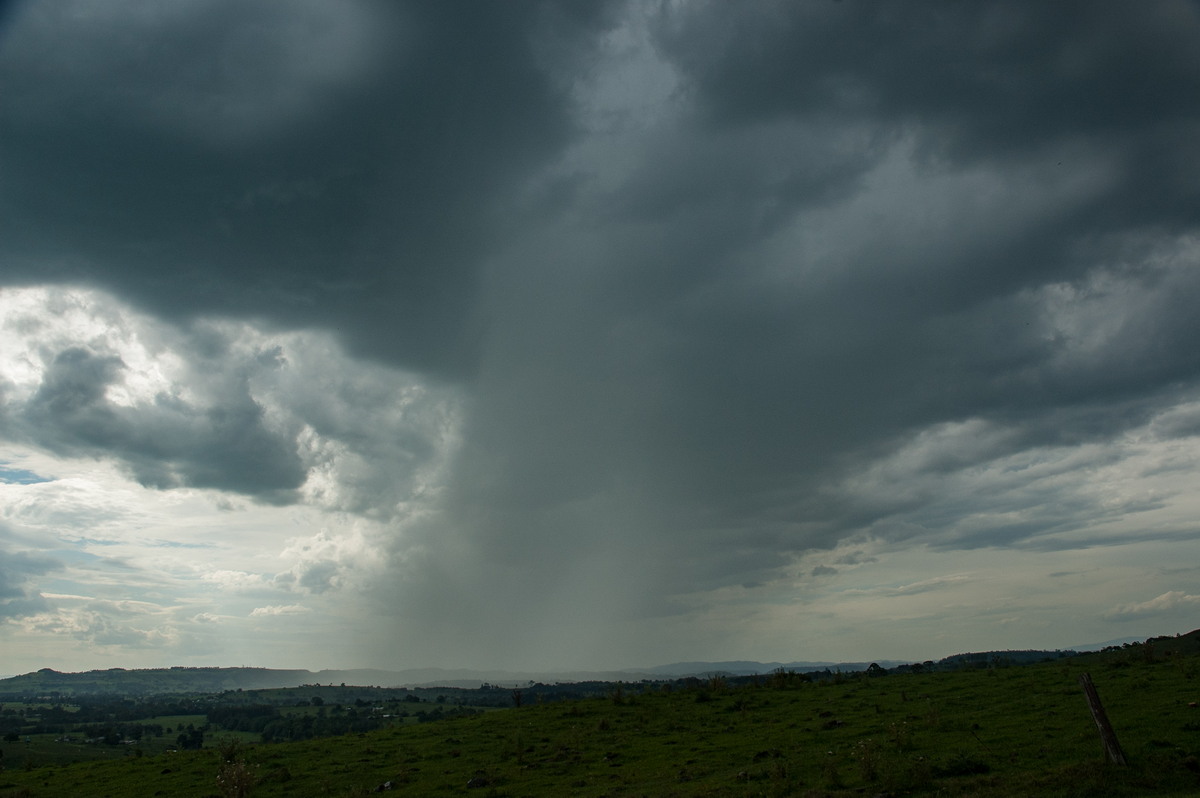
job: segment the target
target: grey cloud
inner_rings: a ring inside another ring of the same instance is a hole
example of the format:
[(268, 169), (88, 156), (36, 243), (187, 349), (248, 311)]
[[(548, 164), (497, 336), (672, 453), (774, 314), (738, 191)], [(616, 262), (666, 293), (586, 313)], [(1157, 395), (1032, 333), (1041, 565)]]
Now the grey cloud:
[(11, 537), (6, 528), (0, 527), (0, 572), (0, 621), (38, 614), (49, 609), (49, 604), (34, 586), (38, 578), (63, 568), (63, 563), (57, 559), (43, 554), (16, 549), (7, 538)]
[(50, 603), (39, 594), (22, 594), (8, 598), (0, 599), (0, 620), (5, 620), (38, 615), (51, 609)]
[(119, 357), (97, 353), (81, 347), (71, 347), (54, 355), (38, 389), (25, 406), (9, 414), (20, 417), (10, 420), (9, 434), (33, 440), (66, 454), (111, 454), (121, 459), (141, 483), (165, 488), (180, 485), (221, 488), (247, 494), (266, 501), (289, 501), (306, 476), (296, 451), (295, 442), (279, 432), (268, 429), (262, 407), (251, 398), (244, 381), (209, 407), (197, 407), (175, 396), (159, 395), (152, 404), (129, 407), (114, 404), (106, 395), (107, 388), (119, 380), (124, 366)]
[(314, 562), (306, 563), (296, 582), (301, 587), (313, 593), (324, 593), (333, 587), (340, 571), (339, 563), (329, 560), (323, 560)]
[(876, 562), (877, 558), (863, 554), (862, 552), (852, 551), (838, 558), (835, 562), (842, 565), (855, 565), (868, 564)]
[[(846, 198), (866, 170), (877, 164), (893, 137), (881, 137), (869, 127), (813, 122), (787, 125), (763, 125), (709, 132), (699, 137), (687, 130), (671, 130), (651, 142), (644, 160), (633, 170), (628, 181), (604, 199), (604, 208), (614, 219), (633, 224), (659, 223), (673, 218), (687, 220), (708, 241), (724, 241), (729, 247), (769, 234), (803, 208)], [(698, 223), (706, 222), (714, 227), (704, 230)]]
[(1177, 408), (1161, 415), (1154, 420), (1153, 427), (1155, 433), (1166, 439), (1189, 437), (1200, 435), (1200, 406), (1191, 405)]
[(62, 567), (61, 563), (53, 559), (18, 551), (8, 551), (5, 556), (5, 561), (0, 571), (0, 598), (7, 599), (25, 596), (25, 592), (20, 586), (29, 576), (39, 576)]

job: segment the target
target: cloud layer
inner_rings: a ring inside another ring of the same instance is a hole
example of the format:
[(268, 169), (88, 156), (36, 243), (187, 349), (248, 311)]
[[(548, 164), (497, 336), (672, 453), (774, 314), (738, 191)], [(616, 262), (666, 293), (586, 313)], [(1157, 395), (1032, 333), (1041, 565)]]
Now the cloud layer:
[[(109, 533), (79, 516), (44, 523), (11, 509), (0, 590), (27, 643), (75, 633), (120, 649), (122, 634), (184, 653), (223, 624), (232, 640), (275, 622), (277, 658), (305, 656), (289, 636), (299, 623), (335, 628), (357, 662), (383, 664), (422, 644), (430, 664), (622, 664), (702, 657), (803, 658), (780, 641), (823, 636), (834, 649), (812, 657), (928, 656), (888, 630), (901, 620), (933, 647), (1071, 645), (1064, 635), (1123, 636), (1141, 618), (1183, 624), (1191, 597), (1173, 563), (1196, 555), (1192, 486), (1198, 463), (1200, 244), (1200, 8), (1194, 3), (986, 3), (946, 9), (908, 2), (688, 3), (487, 6), (453, 3), (239, 3), (195, 0), (158, 10), (137, 2), (18, 4), (1, 32), (1, 252), (0, 435), (15, 448), (6, 465), (53, 481), (0, 486), (32, 508), (69, 478), (126, 491), (117, 514), (153, 514), (154, 534), (120, 537), (124, 564), (146, 573), (170, 543), (212, 543), (171, 561), (172, 583), (135, 611), (76, 572)], [(208, 540), (162, 502), (188, 502)], [(1000, 617), (1004, 640), (971, 631)], [(240, 598), (221, 600), (198, 585), (222, 585)], [(47, 594), (96, 596), (91, 606)]]

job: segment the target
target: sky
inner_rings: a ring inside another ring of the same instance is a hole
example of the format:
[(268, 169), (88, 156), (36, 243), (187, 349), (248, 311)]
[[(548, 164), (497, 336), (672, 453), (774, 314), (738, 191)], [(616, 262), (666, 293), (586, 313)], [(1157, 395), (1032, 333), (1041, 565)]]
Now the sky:
[(283, 0), (28, 0), (0, 6), (0, 673), (192, 665), (304, 668), (628, 669), (685, 660), (924, 660), (972, 650), (1052, 648), (1200, 628), (1200, 3), (1188, 0), (934, 3), (839, 0), (524, 3)]

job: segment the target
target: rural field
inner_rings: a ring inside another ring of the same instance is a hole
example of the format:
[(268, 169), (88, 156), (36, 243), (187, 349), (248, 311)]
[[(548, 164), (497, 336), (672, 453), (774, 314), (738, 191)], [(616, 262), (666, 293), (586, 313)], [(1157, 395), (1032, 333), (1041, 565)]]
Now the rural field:
[[(538, 703), (296, 742), (251, 743), (252, 735), (211, 733), (203, 750), (182, 751), (129, 747), (113, 760), (37, 764), (23, 757), (23, 742), (3, 744), (5, 771), (0, 774), (0, 798), (187, 796), (356, 796), (373, 794), (515, 796), (1016, 796), (1195, 796), (1200, 791), (1200, 661), (1193, 632), (1172, 649), (1172, 639), (1023, 666), (1006, 666), (997, 659), (957, 671), (836, 674), (825, 680), (784, 672), (751, 679), (714, 677), (666, 684), (614, 684), (606, 697)], [(1124, 766), (1108, 762), (1078, 679), (1089, 672), (1128, 761)]]

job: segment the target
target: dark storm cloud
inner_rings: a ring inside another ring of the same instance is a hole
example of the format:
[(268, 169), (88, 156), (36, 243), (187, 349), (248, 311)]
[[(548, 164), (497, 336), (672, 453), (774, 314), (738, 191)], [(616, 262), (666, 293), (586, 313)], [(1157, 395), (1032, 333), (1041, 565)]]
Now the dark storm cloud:
[[(987, 418), (1007, 433), (986, 443), (959, 439), (918, 470), (951, 473), (1035, 449), (1109, 441), (1189, 396), (1200, 368), (1200, 323), (1189, 309), (1200, 297), (1192, 239), (1197, 213), (1197, 151), (1188, 132), (1200, 129), (1200, 36), (1194, 4), (1161, 3), (1149, 7), (1023, 4), (936, 6), (927, 4), (787, 3), (738, 7), (702, 3), (676, 6), (658, 17), (658, 40), (681, 75), (682, 120), (631, 145), (633, 166), (615, 188), (576, 193), (577, 227), (518, 251), (523, 276), (492, 317), (489, 363), (458, 475), (458, 509), (495, 534), (478, 543), (499, 560), (585, 556), (570, 540), (600, 536), (633, 559), (662, 544), (660, 584), (698, 589), (779, 567), (794, 553), (827, 545), (933, 503), (919, 530), (938, 529), (990, 500), (948, 507), (931, 492), (873, 506), (868, 497), (841, 495), (838, 484), (931, 425)], [(947, 538), (951, 546), (1004, 545), (1104, 514), (1082, 495), (1038, 519), (1000, 524)], [(1053, 493), (1012, 489), (1002, 502), (1055, 502)], [(791, 251), (771, 240), (790, 224), (803, 226)]]
[[(930, 171), (964, 169), (980, 162), (1037, 172), (1063, 165), (1045, 155), (1061, 148), (1084, 169), (1094, 147), (1097, 169), (1111, 161), (1117, 177), (1088, 196), (1009, 231), (1003, 219), (956, 219), (970, 231), (965, 242), (954, 241), (955, 230), (861, 230), (862, 243), (845, 242), (848, 255), (824, 285), (805, 285), (789, 297), (756, 294), (726, 269), (733, 291), (703, 310), (695, 330), (709, 345), (691, 348), (697, 361), (687, 374), (735, 384), (732, 395), (753, 402), (747, 419), (782, 418), (788, 405), (810, 414), (806, 435), (824, 429), (846, 443), (858, 436), (837, 419), (849, 412), (869, 439), (914, 423), (978, 414), (1031, 415), (1040, 435), (1105, 434), (1138, 418), (1120, 400), (1194, 377), (1199, 363), (1189, 342), (1200, 332), (1187, 308), (1199, 288), (1187, 264), (1161, 265), (1158, 234), (1192, 230), (1200, 213), (1196, 176), (1200, 158), (1188, 132), (1200, 130), (1200, 60), (1195, 51), (1200, 25), (1195, 4), (1000, 4), (955, 6), (851, 3), (777, 4), (733, 10), (695, 4), (663, 23), (662, 36), (710, 125), (721, 132), (833, 119), (852, 132), (864, 121), (880, 136), (910, 136)], [(1088, 276), (1110, 269), (1134, 286), (1174, 283), (1155, 298), (1160, 307), (1131, 320), (1094, 362), (1058, 362), (1064, 341), (1046, 340), (1046, 325), (1029, 293), (1063, 280), (1093, 291)], [(719, 406), (737, 406), (720, 386), (704, 383), (696, 395), (717, 397)], [(769, 196), (774, 186), (764, 178), (747, 195)], [(781, 147), (756, 150), (764, 164), (777, 160)], [(1035, 182), (1011, 200), (1037, 202)], [(895, 197), (900, 218), (903, 204), (921, 197)], [(885, 385), (886, 403), (869, 396)]]
[[(79, 281), (101, 285), (171, 319), (213, 313), (266, 318), (285, 325), (320, 326), (339, 331), (356, 352), (440, 372), (461, 372), (475, 349), (469, 319), (479, 261), (496, 242), (496, 199), (566, 142), (570, 125), (561, 87), (541, 61), (560, 53), (600, 10), (570, 16), (534, 5), (505, 6), (450, 3), (256, 4), (221, 1), (153, 9), (139, 3), (114, 3), (98, 11), (75, 3), (22, 5), (0, 63), (7, 94), (0, 129), (4, 142), (2, 207), (8, 282)], [(532, 36), (547, 34), (546, 46), (535, 51)]]
[[(1054, 279), (1078, 279), (1103, 250), (1120, 244), (1120, 235), (1145, 229), (1173, 233), (1191, 229), (1200, 214), (1200, 155), (1193, 143), (1200, 128), (1200, 62), (1195, 45), (1200, 33), (1200, 13), (1193, 2), (1162, 2), (1136, 6), (1120, 3), (992, 3), (961, 5), (847, 2), (763, 4), (732, 10), (702, 3), (665, 18), (659, 37), (687, 77), (707, 124), (722, 130), (799, 120), (864, 121), (879, 136), (913, 136), (919, 158), (931, 167), (991, 164), (1007, 170), (1040, 157), (1042, 170), (1069, 169), (1078, 158), (1112, 159), (1113, 183), (1084, 202), (1052, 211), (1019, 238), (973, 252), (959, 252), (951, 264), (941, 264), (938, 252), (920, 271), (900, 262), (892, 272), (925, 309), (943, 312)], [(872, 267), (865, 279), (880, 288), (900, 287)], [(962, 256), (970, 257), (971, 269), (962, 268)]]
[[(0, 226), (6, 283), (79, 282), (102, 286), (187, 329), (189, 359), (220, 361), (188, 324), (209, 314), (243, 317), (266, 327), (335, 329), (353, 352), (403, 367), (462, 398), (461, 449), (429, 494), (439, 497), (388, 542), (400, 577), (374, 588), (413, 625), (413, 636), (529, 651), (581, 618), (666, 616), (681, 612), (679, 595), (797, 575), (833, 579), (832, 565), (793, 567), (798, 555), (867, 537), (953, 549), (1019, 545), (1160, 506), (1168, 497), (1097, 497), (1084, 474), (1118, 468), (1128, 451), (1096, 452), (1132, 429), (1162, 440), (1194, 434), (1200, 331), (1197, 229), (1200, 207), (1200, 11), (1197, 4), (831, 2), (628, 4), (572, 16), (555, 5), (450, 3), (244, 4), (221, 0), (148, 15), (114, 3), (102, 20), (74, 18), (56, 3), (23, 6), (0, 58), (6, 98), (0, 117)], [(292, 430), (269, 429), (251, 393), (230, 378), (220, 398), (202, 406), (165, 399), (137, 424), (104, 393), (123, 365), (100, 350), (63, 350), (22, 417), (30, 436), (66, 452), (120, 451), (148, 484), (201, 484), (286, 499), (303, 479)], [(362, 514), (399, 501), (387, 488), (403, 453), (437, 449), (435, 433), (396, 445), (399, 422), (371, 424), (389, 396), (350, 386), (357, 398), (329, 411), (316, 391), (294, 390), (299, 415), (362, 458), (359, 490), (338, 506)], [(310, 593), (335, 594), (345, 563), (324, 554), (287, 577)], [(651, 108), (639, 93), (666, 85)]]
[(16, 0), (0, 0), (0, 34), (3, 34), (3, 26), (8, 20), (10, 14), (16, 4)]
[(121, 406), (111, 402), (106, 390), (119, 380), (124, 365), (118, 357), (72, 347), (55, 354), (35, 394), (20, 408), (9, 407), (8, 437), (36, 442), (65, 455), (118, 456), (142, 484), (163, 488), (183, 485), (231, 490), (268, 501), (294, 501), (293, 491), (304, 482), (305, 472), (295, 449), (294, 436), (267, 427), (262, 407), (251, 398), (244, 382), (215, 404), (200, 408), (178, 397), (160, 394), (152, 404)]
[(988, 2), (960, 6), (905, 2), (882, 5), (852, 0), (838, 3), (766, 3), (729, 11), (714, 3), (690, 4), (682, 13), (665, 15), (659, 37), (688, 75), (712, 121), (725, 124), (790, 116), (832, 114), (933, 129), (958, 156), (993, 158), (1053, 140), (1155, 130), (1177, 123), (1194, 124), (1200, 78), (1194, 45), (1199, 21), (1194, 2), (1170, 0), (1135, 7), (1119, 2)]

